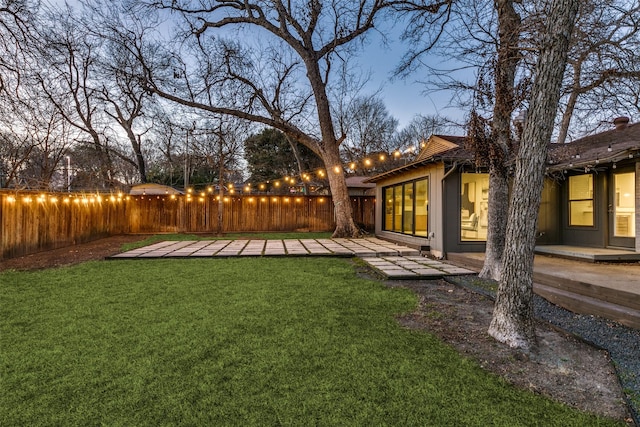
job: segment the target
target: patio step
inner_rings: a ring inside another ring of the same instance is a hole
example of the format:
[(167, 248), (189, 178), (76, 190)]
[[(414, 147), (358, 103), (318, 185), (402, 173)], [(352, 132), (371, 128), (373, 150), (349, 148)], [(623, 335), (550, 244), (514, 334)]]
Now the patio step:
[[(635, 293), (583, 281), (556, 276), (538, 271), (534, 271), (534, 292), (553, 303), (576, 313), (597, 315), (640, 330), (640, 293)], [(453, 263), (479, 272), (483, 265), (483, 258), (478, 256), (449, 253), (447, 259)], [(578, 263), (575, 268), (580, 268)], [(606, 276), (601, 279), (606, 281)]]
[(640, 294), (629, 292), (619, 289), (614, 289), (596, 284), (583, 281), (557, 277), (550, 274), (538, 272), (534, 272), (534, 283), (546, 286), (559, 289), (567, 292), (583, 296), (597, 299), (604, 302), (634, 310), (640, 313)]
[(551, 286), (534, 283), (534, 292), (552, 303), (565, 308), (575, 313), (599, 316), (633, 328), (640, 329), (640, 310), (636, 310), (632, 308), (607, 302), (599, 299), (571, 292)]

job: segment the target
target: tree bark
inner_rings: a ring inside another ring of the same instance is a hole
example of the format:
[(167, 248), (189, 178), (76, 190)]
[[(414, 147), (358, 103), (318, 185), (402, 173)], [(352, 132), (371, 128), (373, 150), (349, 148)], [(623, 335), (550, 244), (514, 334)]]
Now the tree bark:
[(341, 160), (336, 146), (334, 150), (323, 152), (322, 158), (327, 168), (327, 175), (334, 205), (336, 226), (332, 237), (336, 238), (345, 237), (352, 238), (361, 236), (361, 231), (355, 224), (353, 217), (352, 208)]
[(224, 172), (224, 156), (222, 150), (222, 144), (221, 142), (219, 151), (218, 180), (218, 206), (217, 217), (216, 236), (223, 236), (224, 220), (223, 216), (224, 206), (224, 178), (223, 180)]
[(502, 255), (504, 250), (508, 205), (508, 172), (505, 164), (512, 143), (511, 130), (511, 117), (514, 107), (514, 88), (515, 76), (520, 57), (518, 45), (521, 28), (521, 21), (520, 17), (513, 7), (513, 0), (495, 0), (495, 7), (498, 13), (499, 39), (498, 54), (495, 75), (495, 88), (496, 92), (492, 125), (492, 145), (490, 150), (488, 223), (485, 256), (484, 264), (479, 277), (500, 280), (502, 267)]
[(577, 65), (573, 67), (574, 78), (573, 85), (573, 90), (570, 92), (565, 109), (563, 114), (557, 141), (558, 144), (562, 144), (566, 142), (571, 121), (577, 102), (578, 98), (581, 93), (580, 82), (581, 74), (581, 67)]
[(505, 244), (505, 240), (509, 201), (509, 190), (507, 169), (503, 165), (499, 168), (490, 167), (489, 180), (489, 191), (488, 195), (489, 203), (487, 223), (487, 238), (484, 263), (478, 277), (500, 281), (502, 270), (502, 260)]
[(513, 347), (529, 350), (536, 348), (536, 341), (532, 303), (533, 265), (537, 219), (545, 171), (547, 146), (550, 141), (559, 100), (562, 80), (567, 60), (570, 39), (579, 5), (579, 0), (554, 0), (549, 14), (541, 50), (537, 63), (528, 119), (525, 125), (516, 164), (516, 170), (507, 226), (502, 272), (492, 319), (488, 333), (496, 339)]
[(336, 227), (332, 237), (339, 238), (352, 238), (361, 236), (361, 232), (353, 218), (352, 209), (342, 165), (342, 160), (340, 154), (340, 146), (345, 137), (337, 138), (327, 92), (327, 85), (323, 80), (319, 65), (321, 57), (312, 49), (308, 49), (301, 54), (304, 60), (310, 85), (314, 95), (320, 129), (323, 140), (317, 145), (326, 168), (331, 194), (335, 208)]

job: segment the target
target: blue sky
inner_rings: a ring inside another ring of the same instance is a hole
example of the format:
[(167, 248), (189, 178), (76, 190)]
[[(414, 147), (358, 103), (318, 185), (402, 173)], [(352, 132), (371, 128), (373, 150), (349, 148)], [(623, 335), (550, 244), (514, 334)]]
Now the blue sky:
[[(368, 35), (369, 40), (363, 53), (356, 59), (365, 72), (372, 72), (371, 79), (365, 89), (364, 96), (380, 90), (379, 95), (384, 101), (390, 114), (399, 120), (399, 128), (406, 126), (415, 115), (434, 115), (438, 114), (459, 121), (463, 119), (465, 113), (449, 106), (451, 95), (445, 92), (425, 93), (425, 85), (416, 82), (426, 80), (425, 71), (419, 71), (405, 79), (393, 78), (393, 70), (398, 64), (406, 50), (399, 38), (402, 28), (397, 27), (391, 29), (388, 36), (389, 46), (382, 46), (381, 36), (374, 31)], [(68, 3), (75, 7), (79, 7), (79, 0), (67, 0)], [(56, 5), (63, 5), (66, 0), (49, 0)], [(437, 64), (441, 60), (434, 56), (426, 59)]]
[[(370, 69), (373, 74), (371, 82), (366, 89), (375, 92), (378, 88), (382, 87), (380, 95), (384, 100), (388, 110), (400, 123), (400, 127), (405, 126), (416, 114), (427, 115), (434, 115), (438, 114), (456, 120), (463, 120), (464, 113), (450, 106), (451, 94), (446, 92), (427, 92), (423, 83), (417, 83), (427, 79), (426, 70), (419, 70), (405, 79), (393, 78), (393, 71), (397, 66), (406, 50), (399, 38), (401, 28), (389, 36), (389, 47), (380, 47), (379, 35), (373, 33), (371, 39), (364, 52), (358, 59), (364, 69)], [(442, 59), (432, 55), (424, 59), (434, 65), (439, 64)]]

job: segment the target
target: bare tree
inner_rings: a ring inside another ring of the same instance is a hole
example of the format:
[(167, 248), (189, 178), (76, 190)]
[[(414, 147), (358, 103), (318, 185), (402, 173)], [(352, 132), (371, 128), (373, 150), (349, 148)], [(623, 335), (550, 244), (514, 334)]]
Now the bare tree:
[(32, 72), (34, 64), (41, 66), (38, 35), (45, 22), (42, 16), (39, 1), (15, 0), (13, 1), (0, 1), (0, 48), (4, 51), (0, 58), (0, 93), (2, 93), (2, 102), (0, 106), (0, 125), (3, 129), (0, 141), (2, 156), (1, 170), (3, 185), (47, 189), (52, 185), (61, 159), (68, 145), (68, 128), (61, 120), (61, 116), (51, 106), (39, 91)]
[[(177, 93), (162, 81), (151, 68), (147, 68), (146, 81), (150, 90), (162, 97), (186, 105), (216, 113), (231, 115), (270, 126), (279, 130), (314, 151), (324, 161), (335, 207), (336, 225), (334, 236), (357, 236), (360, 232), (353, 220), (339, 149), (346, 136), (336, 131), (330, 95), (335, 71), (351, 55), (357, 44), (374, 25), (375, 20), (390, 3), (380, 0), (355, 2), (340, 0), (325, 2), (313, 1), (305, 3), (276, 1), (272, 2), (225, 0), (204, 7), (192, 6), (188, 1), (153, 1), (150, 5), (180, 13), (189, 25), (192, 36), (202, 50), (198, 58), (204, 58), (203, 51), (216, 58), (220, 68), (211, 68), (212, 62), (207, 60), (199, 89), (193, 86), (193, 73), (184, 73), (183, 92)], [(242, 47), (237, 43), (222, 43), (206, 36), (213, 31), (225, 29), (241, 29), (245, 35), (249, 32), (257, 38), (271, 41)], [(435, 13), (448, 7), (446, 3), (435, 2), (430, 6)], [(224, 70), (223, 76), (214, 70)], [(222, 87), (226, 96), (220, 97)], [(214, 52), (214, 42), (219, 50)]]
[(488, 224), (485, 257), (480, 277), (500, 280), (507, 221), (507, 209), (509, 197), (509, 175), (506, 163), (513, 147), (511, 119), (515, 104), (515, 83), (517, 70), (520, 60), (520, 49), (519, 42), (522, 29), (520, 16), (515, 10), (513, 0), (494, 0), (498, 21), (497, 55), (494, 70), (495, 88), (490, 138), (479, 138), (486, 143), (476, 144), (476, 154), (488, 159), (489, 173), (489, 191)]
[(22, 132), (17, 132), (10, 127), (2, 127), (4, 128), (0, 133), (0, 187), (14, 187), (18, 186), (21, 179), (21, 171), (26, 168), (26, 164), (32, 153), (36, 148), (36, 144), (29, 136)]
[[(419, 67), (426, 68), (431, 76), (427, 85), (428, 91), (445, 90), (455, 93), (452, 102), (458, 103), (461, 108), (470, 107), (467, 148), (474, 152), (476, 167), (489, 169), (489, 201), (486, 252), (481, 277), (499, 278), (506, 226), (509, 191), (508, 182), (509, 176), (506, 162), (513, 148), (511, 117), (518, 98), (516, 78), (522, 58), (520, 37), (523, 30), (520, 15), (515, 9), (513, 0), (494, 0), (493, 2), (461, 1), (455, 3), (443, 33), (420, 32), (412, 19), (403, 36), (411, 42), (408, 52), (397, 70), (406, 76)], [(453, 57), (457, 67), (441, 69), (425, 65), (424, 55), (439, 54), (448, 58)], [(476, 71), (476, 81), (470, 82), (458, 79), (456, 72), (462, 69), (471, 69)]]
[(361, 160), (373, 153), (381, 152), (388, 153), (393, 150), (394, 143), (393, 139), (399, 121), (391, 116), (386, 107), (383, 100), (376, 95), (356, 97), (349, 107), (344, 120), (347, 136), (342, 148), (345, 157), (349, 162)]
[[(622, 3), (618, 0), (582, 2), (569, 58), (562, 101), (562, 113), (557, 141), (564, 144), (569, 134), (573, 117), (578, 114), (580, 121), (580, 131), (585, 131), (598, 127), (599, 121), (603, 119), (607, 121), (634, 106), (634, 101), (623, 102), (625, 94), (633, 94), (640, 83), (640, 2), (636, 1)], [(627, 86), (632, 91), (626, 91)]]
[(394, 148), (401, 152), (410, 151), (417, 155), (422, 145), (427, 141), (429, 137), (435, 134), (441, 134), (449, 131), (449, 119), (435, 115), (428, 115), (424, 116), (419, 114), (414, 116), (408, 124), (397, 132), (394, 139)]
[(223, 208), (224, 192), (229, 181), (233, 182), (232, 173), (239, 169), (239, 162), (242, 157), (244, 142), (251, 130), (251, 123), (231, 116), (217, 115), (207, 115), (199, 127), (194, 128), (192, 146), (194, 156), (203, 158), (210, 169), (217, 172), (218, 190), (218, 209), (216, 233), (221, 236), (223, 232)]
[(34, 30), (38, 21), (37, 16), (41, 2), (34, 0), (0, 0), (0, 49), (3, 53), (0, 57), (0, 91), (9, 96), (16, 96), (23, 76), (22, 72), (26, 56), (30, 55), (29, 46), (35, 37)]
[(149, 132), (153, 123), (153, 119), (148, 113), (151, 97), (140, 84), (140, 80), (135, 77), (137, 61), (131, 57), (128, 51), (120, 48), (116, 43), (110, 43), (106, 53), (101, 58), (101, 70), (102, 82), (101, 97), (106, 104), (104, 107), (105, 113), (119, 125), (125, 133), (133, 153), (133, 160), (123, 153), (119, 156), (124, 160), (129, 162), (137, 168), (140, 182), (147, 182), (147, 168), (145, 156), (143, 150), (143, 136)]
[(532, 307), (533, 263), (537, 220), (545, 172), (548, 145), (552, 134), (569, 47), (570, 40), (579, 6), (579, 0), (554, 0), (551, 5), (535, 71), (530, 103), (529, 115), (525, 125), (516, 163), (516, 169), (508, 219), (502, 271), (489, 334), (512, 347), (530, 349), (536, 347), (536, 339)]
[(41, 91), (64, 119), (81, 133), (77, 140), (81, 143), (91, 144), (100, 167), (103, 187), (113, 185), (116, 173), (108, 146), (108, 141), (104, 135), (105, 124), (102, 113), (101, 87), (97, 81), (95, 73), (98, 67), (98, 53), (100, 40), (90, 36), (75, 20), (71, 10), (54, 12), (49, 18), (51, 26), (42, 30), (41, 65), (34, 73)]

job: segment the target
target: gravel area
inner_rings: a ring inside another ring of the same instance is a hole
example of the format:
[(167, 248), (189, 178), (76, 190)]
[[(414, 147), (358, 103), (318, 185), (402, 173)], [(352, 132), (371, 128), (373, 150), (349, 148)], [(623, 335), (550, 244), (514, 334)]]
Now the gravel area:
[[(613, 361), (630, 409), (636, 425), (640, 426), (640, 330), (630, 328), (612, 321), (591, 315), (577, 314), (555, 305), (534, 294), (534, 311), (536, 318), (543, 320), (577, 337), (594, 346), (608, 351)], [(475, 276), (458, 276), (445, 278), (447, 281), (483, 294), (495, 300), (495, 292), (478, 286), (479, 279)]]

